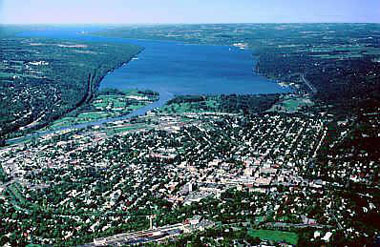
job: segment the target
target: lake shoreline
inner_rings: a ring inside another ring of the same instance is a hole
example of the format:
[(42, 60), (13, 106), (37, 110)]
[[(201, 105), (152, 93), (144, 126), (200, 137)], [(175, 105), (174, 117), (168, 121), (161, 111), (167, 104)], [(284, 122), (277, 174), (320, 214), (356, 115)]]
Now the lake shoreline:
[[(144, 115), (148, 112), (164, 105), (170, 100), (180, 95), (229, 95), (233, 94), (244, 95), (249, 95), (281, 93), (286, 93), (290, 91), (279, 86), (278, 82), (257, 73), (255, 69), (258, 59), (250, 49), (240, 49), (236, 47), (224, 45), (197, 44), (187, 43), (180, 41), (140, 40), (121, 38), (112, 38), (84, 35), (73, 32), (63, 33), (46, 34), (47, 38), (68, 40), (102, 42), (111, 42), (123, 43), (136, 46), (141, 49), (128, 60), (119, 64), (99, 77), (92, 90), (91, 95), (81, 104), (57, 118), (59, 119), (89, 102), (97, 92), (103, 88), (124, 89), (133, 88), (141, 90), (151, 90), (159, 93), (159, 100), (125, 115), (114, 118), (107, 118), (92, 122), (69, 126), (61, 130), (73, 129), (99, 125), (112, 121), (121, 120)], [(27, 135), (6, 140), (7, 144), (34, 136), (39, 136), (50, 133), (37, 131)], [(44, 35), (36, 33), (40, 36)]]

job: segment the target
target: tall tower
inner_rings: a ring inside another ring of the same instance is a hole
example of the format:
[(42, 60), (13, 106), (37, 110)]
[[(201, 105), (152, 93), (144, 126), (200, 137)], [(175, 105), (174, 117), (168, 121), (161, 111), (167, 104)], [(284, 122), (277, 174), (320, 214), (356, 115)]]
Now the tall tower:
[(150, 230), (154, 229), (153, 228), (153, 215), (150, 215), (149, 220), (150, 218)]

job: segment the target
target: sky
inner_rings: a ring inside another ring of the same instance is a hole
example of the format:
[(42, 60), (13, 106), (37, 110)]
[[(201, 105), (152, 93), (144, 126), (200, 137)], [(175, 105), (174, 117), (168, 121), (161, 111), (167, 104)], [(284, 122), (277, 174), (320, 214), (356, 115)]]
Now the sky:
[(0, 0), (0, 24), (7, 24), (127, 24), (185, 23), (284, 23), (343, 22), (362, 22), (380, 23), (380, 0)]

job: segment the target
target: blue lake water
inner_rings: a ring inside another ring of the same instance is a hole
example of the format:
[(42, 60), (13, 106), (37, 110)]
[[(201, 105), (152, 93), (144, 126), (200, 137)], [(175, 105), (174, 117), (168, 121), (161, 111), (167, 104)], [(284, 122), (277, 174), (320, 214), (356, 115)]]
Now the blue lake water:
[(161, 92), (167, 92), (175, 95), (194, 94), (248, 94), (279, 93), (286, 92), (287, 90), (261, 76), (254, 73), (253, 69), (255, 60), (250, 51), (246, 50), (242, 50), (234, 47), (206, 45), (191, 45), (177, 42), (132, 40), (125, 40), (125, 42), (136, 44), (145, 48), (143, 52), (139, 54), (137, 58), (105, 77), (101, 84), (101, 88), (107, 87), (118, 88), (138, 88), (149, 89)]
[(160, 100), (151, 105), (132, 113), (131, 116), (140, 115), (154, 108), (161, 106), (176, 95), (195, 95), (204, 94), (208, 95), (223, 94), (256, 94), (283, 93), (291, 91), (287, 88), (283, 88), (276, 83), (258, 75), (253, 71), (255, 60), (250, 51), (241, 49), (234, 47), (206, 45), (192, 45), (179, 42), (167, 41), (139, 40), (124, 39), (123, 42), (131, 43), (144, 47), (144, 50), (135, 58), (127, 64), (114, 71), (105, 77), (101, 83), (99, 88), (110, 88), (127, 89), (131, 88), (148, 89), (159, 92), (160, 96)]
[(224, 94), (262, 94), (291, 92), (290, 88), (284, 88), (262, 76), (256, 74), (253, 70), (255, 63), (255, 59), (250, 50), (242, 50), (236, 47), (196, 44), (189, 44), (173, 41), (141, 40), (81, 35), (81, 31), (98, 31), (99, 27), (64, 27), (59, 28), (47, 27), (25, 32), (21, 36), (49, 37), (68, 40), (72, 39), (99, 42), (117, 42), (133, 44), (144, 47), (143, 51), (135, 58), (127, 64), (106, 75), (100, 84), (100, 88), (108, 88), (127, 89), (131, 88), (148, 89), (159, 92), (160, 96), (159, 101), (131, 113), (125, 116), (72, 126), (62, 129), (86, 127), (92, 125), (97, 125), (112, 121), (144, 114), (148, 111), (163, 105), (176, 95), (194, 95), (203, 94), (207, 95)]
[[(242, 50), (236, 47), (209, 45), (189, 44), (173, 41), (140, 40), (79, 35), (80, 28), (48, 28), (41, 30), (37, 30), (24, 34), (31, 36), (41, 36), (57, 38), (87, 40), (105, 42), (120, 42), (138, 45), (145, 49), (133, 60), (109, 74), (105, 77), (101, 83), (100, 88), (112, 88), (125, 89), (129, 88), (150, 89), (166, 95), (209, 94), (256, 94), (279, 93), (289, 92), (290, 89), (284, 88), (262, 76), (256, 74), (253, 70), (255, 63), (255, 59), (250, 50)], [(86, 27), (85, 30), (90, 31), (96, 30), (96, 27), (90, 28)]]

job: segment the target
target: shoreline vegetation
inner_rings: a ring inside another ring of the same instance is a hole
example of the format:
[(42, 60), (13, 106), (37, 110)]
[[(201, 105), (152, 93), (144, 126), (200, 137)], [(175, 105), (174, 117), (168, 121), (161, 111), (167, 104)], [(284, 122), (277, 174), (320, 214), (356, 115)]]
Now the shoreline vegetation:
[[(19, 124), (16, 124), (8, 130), (3, 126), (0, 130), (0, 145), (6, 145), (6, 140), (17, 138), (40, 130), (53, 129), (49, 126), (55, 122), (59, 122), (62, 118), (71, 117), (72, 113), (75, 112), (82, 107), (85, 107), (89, 105), (96, 94), (100, 84), (104, 77), (115, 70), (128, 63), (142, 51), (144, 50), (144, 47), (139, 47), (135, 46), (136, 50), (127, 55), (128, 59), (124, 61), (117, 59), (116, 63), (111, 63), (109, 70), (103, 70), (99, 72), (99, 66), (91, 72), (88, 73), (87, 84), (85, 92), (81, 99), (75, 103), (74, 101), (70, 104), (74, 104), (71, 108), (54, 110), (57, 113), (49, 115), (46, 109), (39, 114), (35, 113), (31, 114), (34, 116), (26, 120)], [(96, 54), (92, 51), (83, 51), (89, 48), (89, 44), (94, 44), (90, 42), (71, 40), (57, 40), (53, 38), (31, 37), (17, 38), (17, 39), (22, 40), (21, 44), (24, 45), (26, 44), (33, 47), (39, 47), (48, 46), (55, 42), (57, 43), (61, 42), (63, 44), (57, 44), (61, 48), (68, 48), (81, 49), (82, 51), (76, 51), (79, 53)], [(19, 32), (21, 31), (19, 30), (9, 33), (3, 37), (3, 41), (9, 39)], [(25, 70), (22, 66), (28, 63), (27, 61), (19, 61), (22, 67), (17, 70)], [(42, 65), (50, 66), (47, 58), (46, 61), (40, 61)], [(288, 85), (284, 83), (280, 86), (291, 87), (293, 85)], [(72, 121), (72, 123), (85, 123), (80, 120), (78, 121)], [(274, 79), (270, 79), (275, 83), (279, 84), (279, 81)], [(41, 79), (47, 76), (41, 73)], [(122, 44), (114, 45), (117, 46), (122, 46)], [(109, 43), (104, 43), (106, 47)], [(6, 78), (7, 73), (3, 74)], [(132, 47), (135, 45), (126, 45)], [(31, 61), (30, 63), (35, 63), (35, 61)], [(45, 54), (40, 55), (42, 58)], [(5, 127), (9, 128), (9, 124)]]
[[(259, 74), (276, 81), (297, 87), (299, 91), (315, 94), (316, 98), (335, 104), (341, 104), (356, 95), (364, 94), (361, 99), (369, 95), (374, 98), (378, 98), (375, 81), (380, 76), (373, 73), (377, 70), (379, 65), (376, 61), (380, 55), (375, 39), (369, 39), (360, 38), (364, 35), (368, 36), (375, 35), (380, 26), (379, 24), (277, 24), (211, 24), (207, 25), (195, 24), (173, 26), (168, 25), (148, 26), (141, 26), (137, 30), (129, 27), (113, 27), (93, 33), (99, 36), (159, 40), (172, 40), (195, 44), (210, 44), (235, 46), (241, 49), (250, 49), (253, 55), (259, 58), (254, 70)], [(374, 77), (369, 81), (365, 77), (371, 70)], [(369, 82), (363, 85), (362, 79)], [(344, 82), (351, 79), (350, 84)], [(326, 37), (326, 31), (330, 31)], [(351, 75), (356, 72), (356, 76)]]
[[(330, 24), (286, 24), (272, 25), (246, 24), (210, 25), (147, 26), (136, 29), (125, 27), (115, 29), (111, 36), (163, 38), (173, 37), (193, 42), (235, 44), (242, 49), (255, 48), (252, 52), (260, 58), (256, 68), (258, 72), (281, 83), (295, 88), (297, 92), (288, 94), (239, 95), (182, 95), (174, 97), (163, 106), (142, 117), (112, 121), (100, 126), (56, 132), (50, 135), (0, 149), (0, 199), (2, 219), (0, 223), (0, 245), (25, 246), (29, 244), (67, 246), (94, 246), (99, 239), (104, 245), (197, 246), (207, 243), (211, 246), (254, 245), (279, 246), (371, 246), (379, 240), (380, 218), (379, 160), (380, 154), (380, 119), (379, 108), (380, 50), (378, 46), (380, 25)], [(51, 124), (50, 129), (126, 114), (132, 110), (157, 100), (159, 96), (156, 92), (136, 89), (126, 90), (106, 89), (96, 90), (89, 82), (100, 74), (87, 75), (84, 68), (84, 84), (74, 92), (85, 91), (86, 86), (94, 94), (88, 102)], [(18, 87), (8, 81), (38, 78), (40, 83), (44, 78), (54, 85), (53, 69), (47, 65), (75, 62), (73, 68), (86, 65), (56, 55), (65, 50), (75, 50), (85, 55), (101, 52), (100, 46), (89, 49), (84, 42), (50, 43), (47, 47), (61, 45), (55, 53), (55, 59), (11, 60), (7, 66), (12, 70), (0, 70), (8, 86)], [(27, 40), (28, 48), (39, 47), (47, 41)], [(57, 90), (56, 97), (47, 102), (63, 102), (61, 93)], [(59, 89), (70, 88), (68, 83)], [(67, 75), (75, 72), (67, 68)], [(118, 51), (115, 46), (108, 51)], [(116, 54), (111, 60), (121, 58)], [(39, 96), (31, 91), (31, 97)]]
[(247, 95), (242, 95), (232, 94), (230, 95), (185, 95), (177, 96), (169, 101), (162, 107), (155, 110), (156, 113), (163, 114), (170, 114), (197, 113), (207, 112), (226, 113), (237, 113), (245, 115), (254, 115), (263, 113), (279, 101), (281, 94), (269, 94)]
[[(0, 77), (2, 82), (0, 86), (1, 98), (0, 144), (4, 145), (6, 140), (29, 133), (47, 126), (52, 122), (57, 120), (91, 101), (95, 94), (103, 78), (109, 73), (129, 62), (133, 58), (143, 50), (143, 48), (128, 44), (91, 42), (75, 40), (60, 40), (48, 38), (6, 36), (0, 36), (2, 51), (1, 57), (5, 63), (0, 67)], [(10, 102), (17, 101), (16, 105)]]
[(104, 88), (95, 92), (92, 100), (87, 102), (81, 107), (79, 107), (72, 112), (55, 121), (51, 122), (44, 130), (53, 130), (74, 125), (106, 119), (125, 116), (135, 110), (141, 108), (158, 100), (159, 96), (158, 93), (148, 90), (129, 89), (129, 90), (108, 89)]

